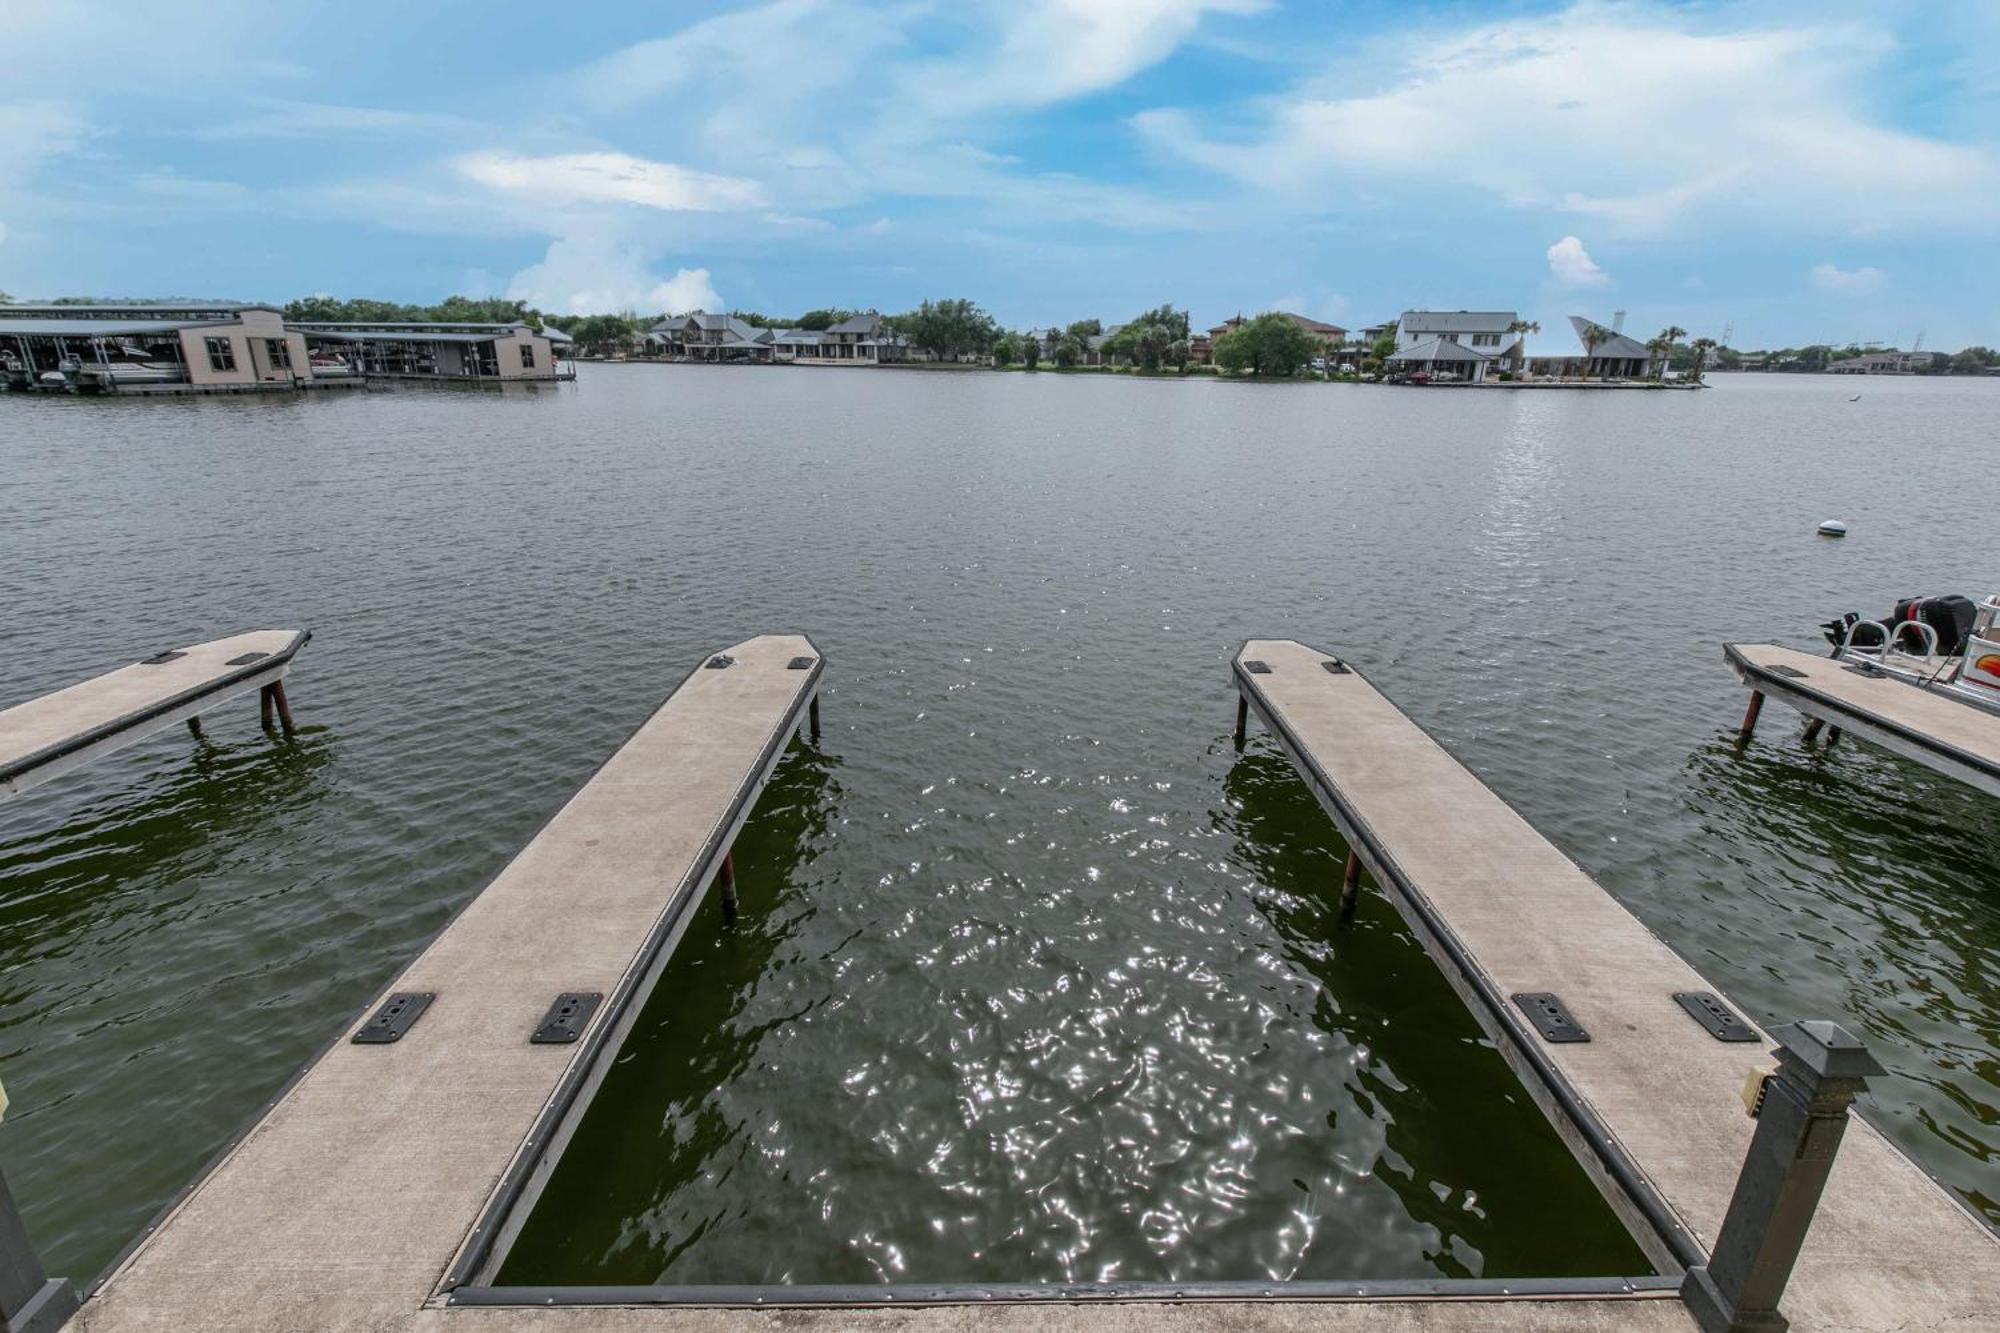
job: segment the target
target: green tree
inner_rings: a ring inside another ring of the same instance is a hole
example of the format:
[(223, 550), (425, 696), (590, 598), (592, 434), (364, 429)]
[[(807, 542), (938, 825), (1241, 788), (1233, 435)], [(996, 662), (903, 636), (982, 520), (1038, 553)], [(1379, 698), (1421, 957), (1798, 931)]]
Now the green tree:
[(852, 316), (858, 312), (842, 309), (827, 308), (808, 311), (800, 317), (796, 327), (809, 331), (824, 331)]
[(967, 298), (925, 300), (918, 310), (894, 317), (889, 323), (915, 346), (931, 353), (940, 360), (956, 360), (962, 353), (990, 348), (997, 332), (997, 326), (990, 316)]
[(1687, 330), (1675, 325), (1671, 325), (1661, 331), (1654, 341), (1660, 346), (1653, 348), (1649, 345), (1655, 356), (1654, 371), (1654, 379), (1663, 379), (1674, 348), (1678, 345), (1679, 341), (1687, 336)]
[(1064, 334), (1057, 342), (1052, 352), (1053, 358), (1058, 367), (1067, 368), (1082, 364), (1088, 358), (1089, 348), (1084, 336), (1072, 331)]
[(1104, 331), (1100, 321), (1093, 318), (1073, 322), (1066, 327), (1065, 336), (1075, 337), (1080, 340), (1084, 340), (1101, 335)]
[(1613, 334), (1611, 330), (1594, 322), (1587, 322), (1579, 335), (1585, 349), (1585, 357), (1582, 369), (1582, 377), (1587, 380), (1590, 372), (1590, 364), (1598, 347), (1609, 341)]
[(1982, 346), (1973, 346), (1964, 349), (1950, 358), (1948, 365), (1951, 374), (1982, 374), (2000, 358), (1992, 349)]
[(1041, 356), (1041, 339), (1032, 335), (1023, 340), (1022, 347), (1022, 353), (1025, 366), (1028, 370), (1037, 370)]
[(1019, 361), (1022, 356), (1022, 339), (1012, 332), (1003, 332), (995, 339), (992, 350), (995, 365), (1003, 367)]
[(1696, 382), (1700, 382), (1703, 377), (1708, 353), (1717, 346), (1716, 340), (1704, 337), (1696, 339), (1691, 345), (1694, 355), (1690, 376)]
[(1319, 353), (1321, 342), (1293, 321), (1281, 313), (1269, 312), (1259, 315), (1218, 338), (1214, 347), (1215, 364), (1229, 372), (1247, 371), (1255, 377), (1282, 377), (1295, 375)]

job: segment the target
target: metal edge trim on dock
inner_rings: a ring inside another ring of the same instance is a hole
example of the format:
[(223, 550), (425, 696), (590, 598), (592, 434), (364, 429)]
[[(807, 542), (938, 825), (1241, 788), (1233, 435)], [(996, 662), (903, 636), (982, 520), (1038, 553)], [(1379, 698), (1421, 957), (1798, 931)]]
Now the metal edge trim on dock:
[[(683, 928), (691, 910), (716, 875), (734, 832), (746, 817), (816, 696), (827, 659), (809, 635), (799, 635), (813, 651), (814, 659), (805, 684), (760, 751), (753, 781), (736, 796), (713, 828), (688, 876), (677, 886), (631, 964), (602, 1007), (601, 1013), (489, 1197), (433, 1294), (446, 1296), (473, 1287), (476, 1275), (490, 1263), (504, 1262), (504, 1252), (496, 1253), (496, 1244), (510, 1223), (526, 1219), (516, 1216), (526, 1187), (548, 1156), (556, 1135), (573, 1110), (585, 1085), (601, 1078), (604, 1058), (615, 1054), (664, 961), (663, 949)], [(705, 668), (713, 654), (705, 653), (672, 692), (677, 693)]]
[(1546, 1299), (1644, 1300), (1677, 1297), (1679, 1277), (1644, 1276), (1593, 1278), (1489, 1278), (1352, 1281), (1267, 1280), (1257, 1281), (1078, 1283), (840, 1284), (470, 1287), (456, 1289), (446, 1300), (450, 1307), (634, 1307), (663, 1306), (769, 1309), (828, 1307), (856, 1308), (1102, 1302), (1159, 1303), (1510, 1301)]
[[(109, 1264), (79, 1290), (85, 1303), (128, 1263), (141, 1247), (227, 1162), (266, 1118), (330, 1052), (348, 1040), (430, 947), (456, 924), (506, 867), (502, 866), (451, 912), (435, 932), (379, 986), (369, 991), (367, 999), (300, 1063), (273, 1094), (229, 1138), (174, 1195), (150, 1217), (145, 1227), (125, 1244)], [(706, 652), (665, 697), (644, 715), (594, 769), (577, 790), (596, 778), (652, 720), (661, 708), (690, 681), (712, 654)], [(572, 793), (557, 804), (524, 846), (539, 837), (562, 813), (576, 793)], [(808, 700), (816, 693), (819, 671), (815, 670), (812, 687), (802, 697)], [(815, 654), (823, 665), (824, 657), (814, 644)]]
[(0, 782), (8, 782), (71, 754), (264, 673), (287, 668), (296, 654), (313, 637), (311, 629), (297, 632), (290, 644), (267, 657), (194, 687), (14, 760), (0, 765)]
[(1878, 714), (1865, 711), (1855, 705), (1822, 692), (1808, 683), (1784, 677), (1749, 659), (1738, 644), (1724, 644), (1725, 658), (1748, 687), (1797, 706), (1791, 695), (1808, 699), (1818, 708), (1837, 715), (1827, 719), (1867, 739), (1870, 728), (1889, 733), (1896, 740), (1965, 767), (1995, 783), (2000, 783), (2000, 764)]
[[(1430, 935), (1470, 992), (1482, 1001), (1487, 1031), (1504, 1035), (1518, 1060), (1531, 1070), (1597, 1158), (1600, 1166), (1654, 1232), (1657, 1239), (1684, 1268), (1706, 1263), (1708, 1257), (1670, 1204), (1602, 1120), (1543, 1051), (1538, 1040), (1516, 1016), (1506, 997), (1473, 959), (1447, 923), (1415, 885), (1286, 722), (1281, 720), (1254, 679), (1240, 664), (1251, 640), (1246, 639), (1230, 657), (1235, 683), (1320, 798), (1349, 844), (1359, 852), (1381, 884), (1393, 890)], [(1339, 658), (1351, 672), (1374, 689), (1374, 684), (1349, 658)], [(1431, 742), (1445, 749), (1420, 723), (1403, 716)]]

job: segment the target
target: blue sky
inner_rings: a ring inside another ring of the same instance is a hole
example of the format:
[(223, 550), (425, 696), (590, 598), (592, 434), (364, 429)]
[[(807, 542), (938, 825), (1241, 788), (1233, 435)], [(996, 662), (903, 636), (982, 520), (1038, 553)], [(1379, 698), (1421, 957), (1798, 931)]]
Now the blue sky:
[(179, 294), (282, 300), (311, 292), (429, 302), (455, 292), (524, 297), (550, 312), (731, 306), (784, 314), (824, 305), (905, 309), (927, 296), (970, 295), (1012, 327), (1124, 315), (1167, 300), (1202, 322), (1275, 306), (1358, 327), (1415, 307), (1518, 309), (1551, 330), (1564, 314), (1626, 311), (1645, 334), (1672, 323), (1748, 346), (1849, 339), (1952, 349), (2000, 335), (2000, 3), (1353, 3), (1240, 0), (888, 0), (868, 6), (798, 0), (708, 5), (507, 3), (297, 5), (207, 0), (200, 7), (0, 3), (0, 288), (17, 296)]

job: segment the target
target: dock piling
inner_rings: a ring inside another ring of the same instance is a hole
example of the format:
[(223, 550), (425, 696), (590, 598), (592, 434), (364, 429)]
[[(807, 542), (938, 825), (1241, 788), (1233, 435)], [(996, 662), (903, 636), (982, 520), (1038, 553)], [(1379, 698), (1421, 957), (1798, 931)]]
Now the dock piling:
[(262, 724), (266, 729), (270, 729), (274, 708), (282, 732), (288, 738), (295, 735), (295, 727), (282, 680), (274, 680), (263, 688), (261, 695), (261, 714)]
[(1805, 743), (1810, 744), (1817, 736), (1825, 725), (1824, 720), (1817, 718), (1809, 718), (1800, 738)]
[(1709, 1262), (1687, 1271), (1681, 1295), (1704, 1333), (1745, 1333), (1788, 1328), (1778, 1306), (1824, 1189), (1847, 1124), (1850, 1105), (1869, 1077), (1885, 1072), (1862, 1043), (1833, 1022), (1808, 1020), (1777, 1029), (1779, 1068), (1764, 1079), (1762, 1094), (1752, 1111), (1758, 1123)]
[(733, 851), (724, 855), (718, 879), (721, 892), (724, 917), (727, 924), (734, 924), (738, 918), (739, 904), (733, 867)]
[(812, 697), (809, 707), (809, 722), (811, 739), (816, 743), (821, 739), (820, 702), (816, 692)]
[(199, 715), (195, 715), (186, 718), (186, 724), (191, 736), (198, 740), (204, 735)]
[(1739, 731), (1738, 740), (1746, 743), (1753, 734), (1765, 697), (1762, 692), (1753, 690)]
[(47, 1278), (31, 1245), (24, 1224), (6, 1184), (4, 1175), (0, 1175), (0, 1333), (55, 1333), (78, 1308), (78, 1297), (68, 1280)]
[(1238, 693), (1236, 719), (1233, 737), (1235, 744), (1240, 748), (1245, 742), (1247, 734), (1248, 710), (1248, 695)]
[(1350, 849), (1346, 862), (1339, 911), (1339, 921), (1343, 924), (1351, 922), (1356, 912), (1361, 871), (1361, 865), (1356, 853)]

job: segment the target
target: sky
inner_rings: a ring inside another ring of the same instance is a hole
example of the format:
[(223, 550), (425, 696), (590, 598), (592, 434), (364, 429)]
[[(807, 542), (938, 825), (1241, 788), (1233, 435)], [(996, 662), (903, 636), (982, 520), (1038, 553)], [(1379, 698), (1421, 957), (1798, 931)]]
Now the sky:
[(283, 300), (314, 293), (430, 303), (452, 293), (523, 298), (549, 314), (737, 308), (784, 316), (817, 307), (908, 309), (926, 297), (970, 296), (1011, 328), (1124, 317), (1169, 301), (1203, 324), (1275, 307), (1358, 328), (1413, 308), (1518, 310), (1555, 338), (1565, 315), (1623, 312), (1643, 337), (1671, 324), (1744, 347), (1859, 341), (1950, 350), (2000, 338), (2000, 0), (1953, 4), (1486, 0), (1477, 4), (1246, 0), (767, 0), (698, 4), (411, 3), (131, 5), (0, 0), (0, 290), (22, 299), (71, 294)]

